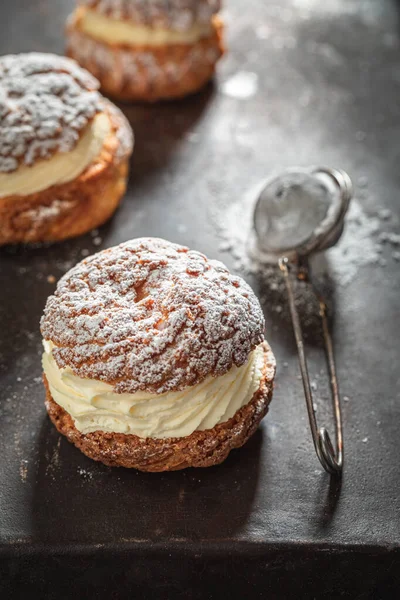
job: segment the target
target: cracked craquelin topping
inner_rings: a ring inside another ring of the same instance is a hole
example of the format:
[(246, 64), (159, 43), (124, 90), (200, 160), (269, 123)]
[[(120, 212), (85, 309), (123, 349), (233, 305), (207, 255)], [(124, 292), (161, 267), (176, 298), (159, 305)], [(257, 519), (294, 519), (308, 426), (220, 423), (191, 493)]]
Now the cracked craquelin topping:
[(53, 355), (60, 368), (70, 367), (77, 376), (104, 381), (113, 385), (116, 393), (132, 393), (141, 390), (157, 393), (183, 389), (199, 382), (209, 375), (219, 376), (225, 373), (234, 365), (239, 366), (245, 363), (250, 353), (263, 339), (264, 320), (260, 304), (251, 289), (241, 278), (231, 275), (222, 263), (207, 259), (203, 254), (160, 239), (140, 238), (101, 252), (83, 261), (67, 273), (59, 282), (55, 294), (48, 299), (41, 325), (42, 337), (54, 344)]
[(101, 108), (101, 97), (97, 91), (99, 85), (96, 79), (70, 59), (50, 54), (30, 53), (0, 57), (0, 172), (5, 173), (15, 171), (20, 164), (33, 165), (37, 159), (48, 159), (58, 152), (69, 152), (74, 148), (79, 140), (82, 130)]
[(182, 30), (188, 29), (196, 23), (206, 23), (221, 9), (221, 0), (78, 0), (80, 4), (96, 10), (114, 19), (128, 19), (140, 24)]

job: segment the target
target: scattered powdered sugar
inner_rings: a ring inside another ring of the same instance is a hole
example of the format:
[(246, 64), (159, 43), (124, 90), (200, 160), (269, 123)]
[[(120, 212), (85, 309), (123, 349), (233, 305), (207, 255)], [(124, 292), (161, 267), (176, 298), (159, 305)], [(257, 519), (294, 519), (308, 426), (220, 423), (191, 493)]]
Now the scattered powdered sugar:
[(215, 203), (211, 208), (213, 212), (213, 221), (217, 226), (221, 241), (218, 249), (222, 252), (229, 252), (235, 260), (235, 269), (243, 271), (248, 274), (257, 273), (261, 266), (259, 260), (253, 257), (249, 251), (249, 242), (253, 224), (253, 216), (259, 185), (244, 195), (242, 199), (234, 203), (227, 206)]
[(382, 232), (379, 234), (379, 238), (378, 238), (380, 242), (390, 244), (394, 246), (400, 246), (400, 234), (395, 233), (391, 232), (391, 233), (386, 232)]
[(55, 344), (53, 355), (60, 368), (70, 367), (76, 375), (113, 383), (115, 391), (132, 393), (141, 390), (157, 393), (181, 389), (199, 382), (209, 375), (223, 375), (234, 365), (241, 366), (247, 359), (249, 354), (263, 339), (264, 320), (260, 304), (251, 289), (241, 278), (231, 275), (222, 263), (209, 260), (200, 253), (160, 239), (140, 238), (101, 252), (81, 262), (59, 281), (55, 294), (48, 299), (41, 325), (42, 336)]
[(343, 236), (337, 245), (328, 251), (329, 263), (335, 276), (335, 280), (344, 286), (349, 284), (356, 276), (359, 269), (368, 265), (379, 264), (380, 258), (380, 250), (377, 235), (379, 232), (381, 224), (379, 217), (369, 216), (363, 209), (361, 204), (357, 200), (353, 200), (350, 205)]
[(49, 158), (57, 152), (69, 152), (76, 146), (82, 130), (101, 108), (97, 80), (81, 68), (72, 60), (51, 54), (28, 53), (16, 55), (8, 55), (0, 58), (0, 172), (11, 172), (17, 169), (20, 163), (31, 165), (38, 159)]
[(93, 479), (93, 473), (81, 467), (78, 467), (77, 471), (80, 476), (85, 480), (87, 480), (89, 481)]
[[(369, 215), (364, 209), (359, 200), (353, 199), (350, 204), (349, 210), (346, 216), (344, 232), (338, 243), (326, 253), (329, 265), (329, 269), (336, 283), (343, 286), (348, 285), (355, 277), (360, 268), (369, 265), (385, 266), (387, 260), (382, 258), (382, 244), (390, 244), (394, 247), (400, 246), (400, 235), (393, 233), (382, 232), (382, 225), (388, 223), (392, 217), (391, 212), (386, 209), (380, 209), (375, 215)], [(263, 255), (258, 251), (253, 230), (253, 215), (256, 201), (263, 184), (259, 184), (235, 203), (227, 206), (221, 204), (213, 208), (214, 212), (212, 216), (221, 240), (219, 247), (220, 252), (229, 252), (234, 259), (235, 270), (249, 275), (258, 274), (271, 290), (284, 287), (280, 274), (275, 265), (268, 263)], [(395, 251), (391, 257), (396, 260)]]
[(39, 205), (25, 211), (23, 214), (35, 223), (41, 224), (57, 217), (63, 212), (70, 209), (73, 206), (74, 202), (73, 200), (66, 200), (62, 201), (56, 198), (55, 198), (50, 205)]
[[(39, 204), (25, 210), (20, 211), (17, 218), (14, 219), (15, 223), (19, 223), (23, 226), (25, 226), (27, 233), (29, 230), (29, 236), (34, 239), (39, 235), (42, 230), (48, 226), (49, 222), (53, 221), (59, 218), (63, 215), (71, 211), (78, 200), (75, 198), (68, 198), (64, 200), (59, 200), (58, 198), (54, 198), (49, 205)], [(38, 272), (37, 277), (41, 276), (42, 272)], [(26, 228), (26, 224), (29, 224), (29, 229)]]
[(47, 476), (54, 476), (55, 471), (56, 471), (60, 468), (61, 462), (60, 456), (61, 436), (59, 436), (56, 444), (53, 449), (51, 456), (47, 456), (48, 461), (45, 472)]
[(28, 461), (25, 459), (21, 459), (20, 464), (19, 472), (20, 474), (20, 478), (23, 483), (25, 483), (27, 479), (28, 471)]
[(392, 218), (392, 214), (390, 210), (388, 209), (380, 209), (378, 212), (378, 217), (382, 220), (388, 221)]
[[(28, 467), (28, 461), (22, 457), (21, 442), (21, 432), (17, 431), (14, 435), (14, 451), (20, 462), (19, 472), (21, 483), (25, 483), (27, 479)], [(21, 420), (21, 416), (18, 411), (16, 417), (18, 422)], [(12, 399), (8, 399), (9, 402)]]
[(187, 30), (196, 23), (207, 23), (215, 13), (219, 11), (221, 7), (221, 0), (79, 0), (80, 4), (85, 5), (115, 19), (129, 19), (137, 23), (144, 25), (150, 25), (154, 27), (167, 28), (178, 30)]

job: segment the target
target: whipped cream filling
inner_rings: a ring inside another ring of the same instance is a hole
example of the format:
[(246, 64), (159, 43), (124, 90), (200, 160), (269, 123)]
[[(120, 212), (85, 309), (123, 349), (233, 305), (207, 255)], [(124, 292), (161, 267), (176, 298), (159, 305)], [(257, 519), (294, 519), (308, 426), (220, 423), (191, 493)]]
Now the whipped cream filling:
[(104, 142), (110, 133), (111, 129), (109, 117), (103, 113), (99, 113), (86, 128), (75, 148), (69, 152), (56, 154), (52, 158), (36, 161), (32, 166), (22, 165), (16, 170), (10, 173), (0, 173), (0, 198), (15, 195), (23, 196), (35, 193), (56, 185), (64, 184), (78, 177), (101, 152)]
[(233, 366), (226, 374), (218, 377), (209, 377), (200, 383), (182, 391), (164, 393), (159, 395), (142, 392), (131, 394), (118, 394), (113, 391), (113, 387), (107, 383), (78, 377), (68, 368), (62, 370), (58, 367), (52, 354), (53, 343), (45, 341), (42, 363), (53, 400), (71, 416), (77, 429), (84, 434), (100, 430), (104, 432), (116, 432), (136, 435), (142, 438), (166, 438), (187, 436), (197, 430), (205, 430), (213, 428), (216, 424), (226, 422), (242, 407), (250, 402), (260, 385), (264, 363), (264, 351), (262, 343), (251, 353), (247, 362), (240, 367)]
[(193, 44), (205, 37), (209, 36), (212, 31), (211, 22), (207, 24), (201, 23), (194, 24), (191, 28), (183, 31), (149, 27), (135, 24), (127, 20), (119, 20), (108, 17), (93, 10), (80, 9), (79, 16), (80, 14), (79, 26), (82, 32), (100, 41), (113, 44), (159, 46), (169, 44)]

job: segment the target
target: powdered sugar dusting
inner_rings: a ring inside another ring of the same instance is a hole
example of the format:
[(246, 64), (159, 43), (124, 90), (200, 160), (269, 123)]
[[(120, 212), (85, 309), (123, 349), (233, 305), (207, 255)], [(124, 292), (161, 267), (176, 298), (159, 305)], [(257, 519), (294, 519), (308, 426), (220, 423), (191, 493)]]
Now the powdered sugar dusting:
[(74, 204), (74, 200), (69, 200), (61, 201), (56, 199), (49, 205), (39, 205), (35, 207), (24, 212), (24, 216), (32, 220), (37, 227), (41, 227), (44, 223), (57, 217), (63, 212), (70, 209)]
[(219, 11), (221, 7), (221, 0), (79, 0), (80, 4), (85, 5), (115, 19), (128, 19), (140, 24), (182, 30), (188, 29), (196, 23), (207, 23), (215, 13)]
[(156, 393), (182, 389), (199, 382), (209, 375), (223, 375), (234, 365), (239, 366), (244, 364), (250, 353), (263, 339), (264, 320), (259, 302), (250, 288), (241, 278), (231, 275), (222, 263), (210, 261), (202, 254), (159, 239), (141, 238), (101, 252), (81, 262), (59, 281), (55, 295), (49, 298), (41, 324), (43, 337), (55, 344), (53, 355), (60, 368), (70, 367), (76, 375), (108, 382), (114, 385), (114, 390), (119, 393), (143, 390)]
[(97, 80), (70, 59), (50, 54), (30, 53), (17, 55), (8, 55), (0, 58), (0, 172), (11, 172), (17, 169), (20, 163), (31, 165), (38, 159), (49, 158), (57, 152), (69, 152), (76, 146), (82, 130), (101, 108)]
[(52, 450), (51, 455), (47, 454), (46, 459), (47, 457), (47, 464), (45, 474), (46, 472), (46, 476), (50, 476), (54, 477), (55, 472), (59, 469), (61, 465), (60, 452), (61, 441), (61, 437), (58, 437), (57, 441)]
[[(386, 211), (381, 210), (372, 215), (367, 213), (359, 200), (353, 199), (346, 217), (344, 232), (337, 245), (327, 251), (329, 267), (336, 283), (345, 287), (352, 282), (360, 269), (366, 266), (385, 266), (381, 256), (383, 244), (394, 244), (397, 240), (396, 233), (381, 232), (383, 224), (387, 225), (391, 215)], [(282, 286), (282, 279), (277, 269), (269, 264), (263, 264), (263, 257), (257, 250), (253, 234), (253, 214), (256, 200), (262, 184), (254, 188), (245, 196), (233, 205), (226, 207), (218, 206), (213, 215), (213, 219), (217, 227), (221, 240), (220, 251), (229, 252), (235, 259), (234, 265), (236, 270), (250, 275), (255, 274), (262, 275), (264, 282), (273, 287)]]
[(381, 223), (378, 217), (367, 215), (358, 201), (353, 201), (350, 206), (346, 222), (346, 227), (342, 239), (338, 245), (329, 250), (328, 254), (333, 272), (337, 281), (342, 285), (348, 285), (356, 276), (359, 269), (368, 265), (379, 264), (380, 257), (380, 250), (379, 241), (377, 235), (380, 231)]
[(196, 44), (187, 48), (186, 53), (177, 60), (174, 55), (166, 59), (164, 53), (161, 58), (156, 53), (143, 50), (138, 50), (134, 52), (118, 47), (113, 47), (102, 43), (82, 33), (74, 27), (70, 27), (68, 31), (68, 41), (69, 53), (77, 59), (82, 65), (87, 65), (99, 79), (106, 78), (116, 89), (131, 90), (133, 94), (138, 90), (157, 90), (169, 86), (173, 82), (179, 83), (190, 73), (197, 74), (203, 71), (207, 65), (213, 66), (218, 59), (221, 52), (218, 46), (214, 46), (207, 49), (208, 39), (201, 40)]
[[(24, 232), (26, 240), (32, 240), (39, 239), (43, 233), (50, 224), (61, 218), (73, 210), (78, 200), (74, 198), (61, 199), (55, 198), (48, 204), (40, 204), (20, 210), (12, 217), (12, 225)], [(7, 227), (7, 222), (3, 225)]]

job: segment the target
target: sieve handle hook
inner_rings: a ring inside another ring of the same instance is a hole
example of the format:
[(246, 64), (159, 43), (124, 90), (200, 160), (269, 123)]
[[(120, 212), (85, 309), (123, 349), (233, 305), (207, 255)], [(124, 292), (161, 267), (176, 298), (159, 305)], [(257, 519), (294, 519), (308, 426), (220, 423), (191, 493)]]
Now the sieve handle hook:
[[(311, 431), (315, 450), (321, 464), (326, 471), (333, 475), (340, 476), (343, 468), (343, 440), (341, 407), (332, 340), (329, 329), (326, 304), (322, 297), (312, 288), (319, 302), (319, 313), (321, 318), (325, 348), (331, 388), (335, 428), (336, 447), (333, 446), (329, 433), (325, 427), (318, 427), (314, 406), (301, 325), (299, 316), (295, 301), (292, 282), (292, 265), (287, 257), (281, 257), (278, 262), (285, 280), (291, 317), (297, 348), (300, 368)], [(303, 264), (302, 269), (307, 277), (308, 273)]]

